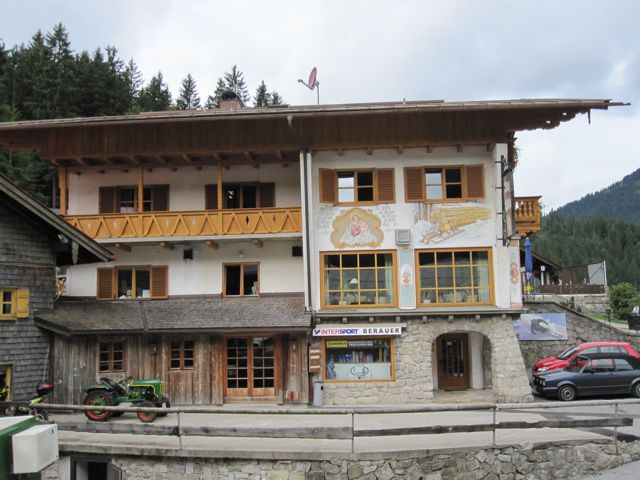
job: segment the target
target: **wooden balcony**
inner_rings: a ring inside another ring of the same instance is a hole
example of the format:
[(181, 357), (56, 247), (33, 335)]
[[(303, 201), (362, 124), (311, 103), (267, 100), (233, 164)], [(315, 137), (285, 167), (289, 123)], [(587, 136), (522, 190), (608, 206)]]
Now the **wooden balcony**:
[(515, 212), (514, 210), (516, 229), (516, 233), (522, 237), (523, 237), (541, 230), (541, 218), (542, 214), (539, 200), (542, 196), (533, 196), (529, 197), (516, 197), (515, 200)]
[(88, 236), (94, 239), (107, 239), (169, 237), (184, 237), (297, 233), (302, 231), (301, 207), (278, 208), (227, 210), (127, 213), (68, 216), (64, 217), (67, 222)]

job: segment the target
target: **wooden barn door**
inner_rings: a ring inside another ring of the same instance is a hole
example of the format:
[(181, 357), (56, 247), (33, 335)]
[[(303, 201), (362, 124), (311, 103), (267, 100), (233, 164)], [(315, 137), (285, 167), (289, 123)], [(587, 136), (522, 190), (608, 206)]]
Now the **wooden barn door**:
[(281, 373), (280, 368), (280, 337), (266, 336), (239, 337), (227, 338), (225, 352), (226, 362), (225, 399), (275, 399)]
[(211, 401), (210, 368), (210, 353), (209, 344), (205, 337), (185, 337), (173, 337), (167, 341), (167, 374), (165, 384), (170, 402), (175, 405), (186, 404), (207, 404)]
[(445, 390), (461, 390), (469, 388), (469, 369), (468, 338), (468, 334), (447, 334), (439, 337), (437, 341), (438, 373), (438, 384), (440, 389)]

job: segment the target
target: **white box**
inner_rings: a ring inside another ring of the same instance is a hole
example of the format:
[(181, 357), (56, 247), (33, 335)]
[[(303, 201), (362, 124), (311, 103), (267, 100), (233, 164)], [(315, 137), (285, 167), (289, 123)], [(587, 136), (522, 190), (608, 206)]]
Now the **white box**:
[(13, 456), (13, 473), (16, 474), (40, 472), (59, 458), (57, 424), (49, 425), (37, 425), (12, 436)]

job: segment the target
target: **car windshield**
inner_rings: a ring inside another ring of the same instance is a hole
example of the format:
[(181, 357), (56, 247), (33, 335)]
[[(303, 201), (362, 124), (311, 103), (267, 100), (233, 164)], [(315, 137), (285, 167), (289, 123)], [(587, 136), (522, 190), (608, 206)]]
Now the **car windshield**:
[(570, 362), (569, 362), (565, 368), (566, 371), (573, 372), (580, 372), (588, 361), (588, 359), (584, 357), (579, 357), (579, 356), (575, 358)]
[(574, 346), (569, 348), (557, 355), (556, 354), (556, 358), (560, 359), (565, 360), (572, 356), (573, 354), (579, 350), (579, 346)]

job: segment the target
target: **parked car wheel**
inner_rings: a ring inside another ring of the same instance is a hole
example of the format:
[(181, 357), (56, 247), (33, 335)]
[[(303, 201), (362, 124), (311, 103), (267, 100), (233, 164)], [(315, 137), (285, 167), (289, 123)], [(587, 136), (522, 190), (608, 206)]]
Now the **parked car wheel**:
[[(87, 394), (84, 400), (84, 405), (90, 405), (111, 406), (112, 402), (110, 397), (107, 393), (97, 390)], [(112, 416), (112, 412), (103, 410), (86, 410), (85, 414), (88, 419), (94, 421), (107, 421)]]
[[(141, 411), (137, 413), (137, 415), (139, 420), (144, 423), (151, 423), (155, 420), (158, 415), (156, 412), (147, 412)], [(156, 406), (155, 404), (149, 401), (142, 401), (136, 406), (143, 407), (150, 407), (155, 408)]]
[(560, 387), (557, 392), (558, 398), (559, 400), (564, 401), (574, 401), (577, 395), (574, 387), (567, 385), (563, 385), (565, 386)]
[[(170, 408), (170, 402), (168, 398), (163, 396), (160, 401), (157, 407), (162, 408)], [(158, 417), (164, 417), (169, 413), (167, 412), (160, 412), (162, 413), (158, 413)]]
[(634, 397), (639, 398), (640, 398), (640, 382), (636, 382), (632, 387), (631, 392)]

